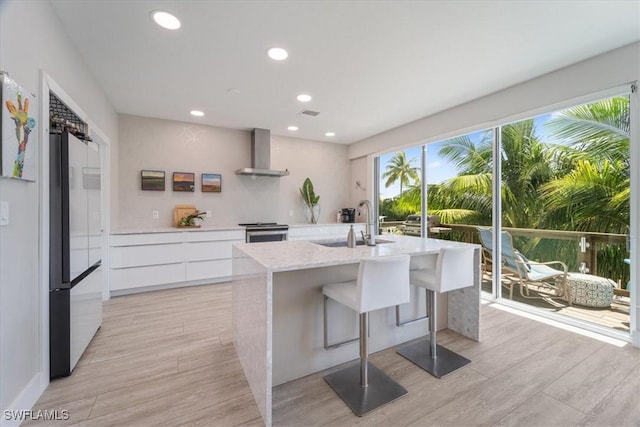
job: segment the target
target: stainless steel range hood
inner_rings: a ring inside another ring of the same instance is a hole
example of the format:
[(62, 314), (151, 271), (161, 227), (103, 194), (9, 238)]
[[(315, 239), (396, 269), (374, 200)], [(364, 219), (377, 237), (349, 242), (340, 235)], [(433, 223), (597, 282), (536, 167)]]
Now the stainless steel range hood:
[(252, 131), (251, 141), (252, 145), (251, 150), (251, 168), (243, 168), (236, 170), (236, 175), (266, 176), (275, 177), (285, 176), (289, 175), (289, 170), (274, 170), (270, 168), (271, 141), (270, 130), (266, 129), (259, 129), (257, 128)]

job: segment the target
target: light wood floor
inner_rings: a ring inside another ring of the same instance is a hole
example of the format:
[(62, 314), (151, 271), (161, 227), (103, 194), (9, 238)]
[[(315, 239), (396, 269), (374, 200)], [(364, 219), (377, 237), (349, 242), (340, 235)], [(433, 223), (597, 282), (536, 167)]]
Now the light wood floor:
[[(525, 304), (550, 312), (554, 312), (569, 317), (624, 332), (629, 334), (630, 328), (630, 298), (615, 296), (610, 306), (606, 307), (596, 308), (583, 306), (576, 304), (570, 306), (563, 300), (545, 298), (541, 299), (531, 299), (522, 297), (519, 290), (518, 286), (514, 284), (513, 300)], [(490, 294), (492, 287), (492, 280), (490, 274), (483, 274), (482, 290)], [(503, 297), (508, 298), (508, 288), (502, 287), (502, 293)], [(509, 283), (509, 280), (505, 278), (504, 283)]]
[[(321, 372), (278, 387), (274, 391), (274, 426), (300, 426), (319, 425), (342, 426), (359, 424), (389, 426), (640, 426), (640, 350), (628, 346), (621, 348), (505, 312), (487, 305), (482, 305), (482, 343), (477, 343), (447, 331), (439, 333), (439, 342), (471, 359), (472, 363), (440, 380), (419, 369), (390, 349), (371, 355), (371, 361), (407, 389), (408, 395), (362, 418), (355, 417), (323, 380)], [(233, 348), (230, 315), (231, 285), (223, 284), (169, 290), (114, 298), (105, 303), (103, 325), (71, 377), (53, 381), (33, 409), (67, 409), (71, 418), (57, 425), (100, 426), (167, 426), (190, 425), (217, 426), (262, 425), (261, 419)], [(49, 425), (39, 420), (26, 424)]]

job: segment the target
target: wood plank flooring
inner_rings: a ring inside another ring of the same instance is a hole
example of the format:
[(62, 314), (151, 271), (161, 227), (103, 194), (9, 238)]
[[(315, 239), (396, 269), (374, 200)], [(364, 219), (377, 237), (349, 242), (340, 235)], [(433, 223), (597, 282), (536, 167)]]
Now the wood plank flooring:
[[(541, 299), (529, 299), (521, 296), (518, 286), (514, 284), (513, 300), (517, 302), (525, 304), (550, 312), (556, 313), (579, 320), (588, 322), (627, 333), (630, 331), (630, 298), (626, 297), (614, 296), (613, 300), (610, 306), (597, 308), (583, 306), (576, 304), (568, 306), (566, 302), (562, 300), (545, 298)], [(485, 273), (483, 276), (482, 287), (483, 291), (491, 294), (492, 284), (490, 274)], [(503, 297), (508, 298), (508, 291), (506, 287), (502, 287)], [(510, 283), (510, 280), (505, 278), (503, 283)]]
[[(627, 346), (621, 348), (483, 305), (482, 310), (482, 343), (474, 342), (449, 331), (439, 333), (439, 343), (471, 359), (472, 363), (440, 380), (421, 370), (390, 349), (371, 355), (371, 361), (409, 391), (408, 395), (362, 418), (355, 417), (321, 377), (328, 372), (314, 374), (274, 388), (274, 426), (352, 426), (640, 426), (640, 350)], [(70, 420), (53, 422), (33, 421), (22, 425), (111, 426), (262, 426), (262, 421), (233, 348), (231, 326), (231, 288), (228, 283), (154, 292), (113, 298), (105, 303), (103, 325), (70, 377), (53, 381), (32, 409), (69, 410)]]

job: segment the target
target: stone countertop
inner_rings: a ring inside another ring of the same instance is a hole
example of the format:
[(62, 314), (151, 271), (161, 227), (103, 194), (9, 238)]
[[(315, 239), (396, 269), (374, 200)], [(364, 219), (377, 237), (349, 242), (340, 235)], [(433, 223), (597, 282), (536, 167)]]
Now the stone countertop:
[(362, 222), (349, 223), (335, 222), (333, 223), (318, 223), (314, 224), (308, 223), (303, 223), (289, 224), (290, 229), (291, 228), (313, 227), (341, 226), (344, 225), (358, 225), (356, 224), (366, 225), (366, 223)]
[[(241, 230), (245, 230), (245, 226), (240, 226), (236, 224), (228, 225), (205, 226), (198, 228), (191, 228), (163, 227), (149, 228), (127, 229), (121, 229), (113, 231), (109, 234), (115, 235), (134, 234), (157, 233), (166, 233), (188, 231), (188, 232), (207, 231)], [(307, 223), (289, 224), (289, 228), (316, 227), (339, 226), (341, 225), (357, 224), (359, 223), (339, 223), (325, 223), (311, 224)]]
[(231, 225), (221, 225), (219, 226), (205, 226), (197, 228), (182, 227), (184, 228), (170, 227), (144, 228), (145, 229), (126, 229), (111, 231), (111, 235), (141, 234), (154, 233), (173, 233), (186, 231), (189, 232), (216, 231), (239, 230), (245, 230), (245, 226)]
[(233, 246), (272, 272), (304, 269), (354, 263), (360, 262), (363, 258), (402, 254), (419, 255), (436, 254), (442, 247), (457, 247), (470, 245), (480, 249), (479, 245), (435, 239), (425, 239), (417, 237), (398, 235), (384, 235), (377, 237), (391, 242), (387, 243), (380, 243), (373, 247), (363, 245), (355, 248), (339, 247), (326, 247), (310, 241), (295, 241), (252, 243), (237, 243)]

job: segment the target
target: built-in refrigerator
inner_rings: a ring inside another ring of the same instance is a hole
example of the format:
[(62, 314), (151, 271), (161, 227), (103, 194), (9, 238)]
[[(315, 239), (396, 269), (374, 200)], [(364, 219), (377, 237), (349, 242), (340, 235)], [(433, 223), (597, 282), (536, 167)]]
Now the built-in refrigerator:
[(98, 145), (91, 141), (84, 141), (67, 132), (50, 133), (50, 305), (50, 378), (55, 378), (70, 375), (84, 351), (99, 328), (102, 320), (102, 278), (101, 257), (102, 237), (101, 214), (100, 157)]

